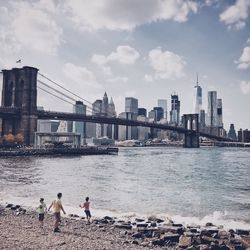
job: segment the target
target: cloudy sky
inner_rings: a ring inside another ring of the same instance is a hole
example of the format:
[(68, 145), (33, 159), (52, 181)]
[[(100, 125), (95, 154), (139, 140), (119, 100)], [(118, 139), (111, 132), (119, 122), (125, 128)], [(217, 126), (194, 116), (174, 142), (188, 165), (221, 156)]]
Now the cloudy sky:
[[(169, 105), (171, 93), (177, 93), (181, 101), (181, 114), (193, 112), (194, 86), (196, 82), (196, 75), (198, 71), (200, 84), (203, 89), (203, 108), (207, 110), (207, 91), (216, 90), (219, 98), (223, 100), (224, 127), (228, 129), (230, 123), (235, 123), (237, 130), (241, 127), (250, 129), (250, 16), (250, 0), (117, 0), (38, 0), (8, 1), (0, 0), (0, 69), (27, 65), (39, 68), (39, 72), (49, 77), (80, 96), (92, 102), (97, 98), (101, 98), (106, 90), (109, 97), (113, 97), (118, 113), (124, 111), (124, 96), (132, 96), (139, 99), (139, 106), (149, 109), (157, 105), (157, 99), (167, 99)], [(38, 104), (43, 106), (47, 109), (71, 111), (71, 106), (39, 90)], [(22, 64), (16, 64), (17, 59), (22, 59)]]

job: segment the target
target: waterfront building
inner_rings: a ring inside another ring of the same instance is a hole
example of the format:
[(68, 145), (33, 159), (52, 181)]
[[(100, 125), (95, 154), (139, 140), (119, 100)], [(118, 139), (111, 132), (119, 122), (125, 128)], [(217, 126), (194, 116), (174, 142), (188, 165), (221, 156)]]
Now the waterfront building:
[[(195, 96), (195, 106), (194, 113), (199, 115), (200, 116), (202, 108), (202, 89), (200, 85), (199, 86), (198, 77), (198, 73), (197, 76), (197, 82), (195, 87), (196, 91)], [(200, 118), (199, 121), (201, 121)]]
[[(143, 141), (144, 141), (148, 140), (148, 136), (150, 131), (150, 129), (146, 127), (140, 127), (142, 126), (138, 127), (138, 140)], [(138, 115), (137, 118), (138, 121), (147, 122), (148, 122), (148, 118), (146, 116), (142, 115)]]
[(164, 118), (164, 109), (161, 107), (154, 107), (153, 109), (155, 112), (155, 117), (156, 121), (159, 121)]
[(234, 124), (230, 124), (230, 128), (228, 133), (228, 137), (236, 141), (237, 139), (237, 137), (235, 129)]
[[(138, 135), (137, 134), (137, 127), (135, 127), (119, 125), (118, 134), (118, 140), (128, 140), (137, 139)], [(123, 112), (119, 114), (118, 118), (120, 118), (130, 120), (136, 120), (137, 118), (137, 114), (130, 112)]]
[(138, 113), (138, 99), (131, 97), (126, 97), (125, 100), (125, 112), (129, 112), (133, 113), (137, 115)]
[[(74, 121), (73, 124), (73, 132), (81, 135), (81, 144), (85, 144), (86, 132), (86, 124), (83, 122), (78, 121)], [(84, 105), (82, 101), (76, 101), (76, 102), (73, 107), (73, 112), (78, 114), (82, 114), (86, 115), (86, 105)]]
[(238, 132), (238, 140), (239, 142), (250, 143), (250, 132), (248, 129), (242, 130), (241, 128)]
[(143, 116), (147, 117), (147, 110), (144, 108), (138, 108), (138, 116)]
[(200, 127), (202, 127), (202, 128), (206, 126), (206, 117), (205, 110), (201, 109), (203, 110), (200, 110), (200, 118), (199, 116), (200, 123)]
[(210, 127), (217, 127), (218, 123), (217, 122), (217, 92), (215, 91), (208, 91), (208, 105), (207, 116), (207, 120), (206, 125)]
[(180, 123), (180, 103), (179, 98), (177, 94), (173, 94), (172, 96), (171, 94), (171, 104), (170, 119), (170, 123), (175, 125), (179, 125)]
[(157, 104), (159, 108), (160, 106), (163, 110), (164, 114), (163, 118), (167, 120), (167, 100), (165, 99), (158, 99)]

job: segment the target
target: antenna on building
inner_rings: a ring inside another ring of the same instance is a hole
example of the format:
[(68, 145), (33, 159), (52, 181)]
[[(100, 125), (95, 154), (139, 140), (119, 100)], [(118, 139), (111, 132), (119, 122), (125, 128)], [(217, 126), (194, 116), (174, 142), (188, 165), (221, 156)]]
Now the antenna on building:
[(197, 80), (195, 88), (197, 88), (199, 86), (198, 73), (196, 73), (197, 75)]

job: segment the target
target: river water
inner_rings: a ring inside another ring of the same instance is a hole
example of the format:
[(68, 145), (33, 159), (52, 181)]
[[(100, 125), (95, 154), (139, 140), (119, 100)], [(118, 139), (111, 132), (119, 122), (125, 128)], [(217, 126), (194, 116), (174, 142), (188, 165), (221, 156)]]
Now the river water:
[(209, 221), (219, 225), (223, 225), (229, 228), (250, 228), (250, 148), (212, 148), (189, 149), (169, 147), (157, 147), (153, 148), (121, 148), (118, 155), (81, 156), (77, 157), (40, 157), (0, 158), (0, 203), (7, 202), (29, 206), (35, 206), (39, 204), (39, 198), (43, 196), (48, 204), (53, 200), (58, 192), (63, 192), (63, 203), (68, 213), (82, 213), (79, 206), (86, 196), (90, 197), (93, 216), (112, 215), (123, 217), (133, 217), (153, 215), (161, 217), (171, 217), (174, 221), (188, 224), (195, 223), (202, 224)]

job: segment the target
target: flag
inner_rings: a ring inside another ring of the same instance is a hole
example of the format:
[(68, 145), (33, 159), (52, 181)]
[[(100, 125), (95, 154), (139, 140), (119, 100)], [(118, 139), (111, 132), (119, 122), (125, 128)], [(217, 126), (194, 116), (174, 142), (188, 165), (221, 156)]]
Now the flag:
[(16, 61), (16, 63), (21, 63), (21, 59), (17, 60), (19, 61)]

